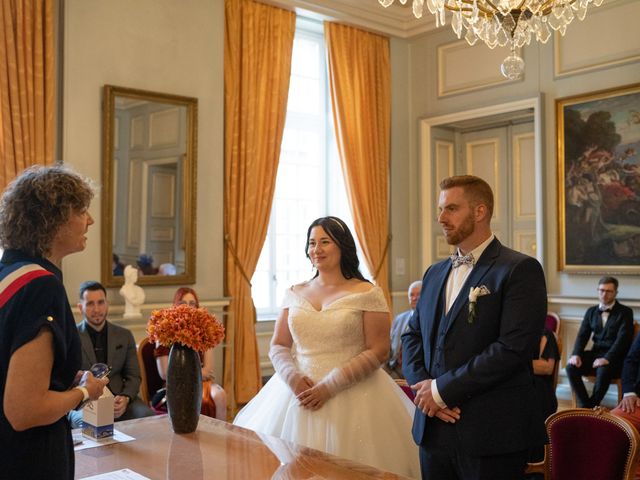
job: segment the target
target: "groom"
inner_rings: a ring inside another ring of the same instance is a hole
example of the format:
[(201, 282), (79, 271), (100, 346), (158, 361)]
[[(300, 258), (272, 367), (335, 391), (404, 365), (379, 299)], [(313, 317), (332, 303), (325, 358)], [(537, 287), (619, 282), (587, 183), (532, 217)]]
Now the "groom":
[(489, 185), (481, 178), (466, 175), (447, 178), (441, 182), (438, 219), (448, 244), (458, 247), (455, 255), (431, 266), (425, 274), (420, 299), (407, 331), (403, 335), (403, 371), (408, 382), (416, 392), (413, 436), (420, 449), (422, 476), (430, 480), (514, 480), (523, 478), (529, 447), (543, 445), (545, 439), (544, 422), (536, 401), (532, 377), (532, 359), (536, 356), (547, 307), (545, 280), (541, 265), (534, 259), (503, 246), (493, 234), (490, 225), (493, 208), (493, 194)]

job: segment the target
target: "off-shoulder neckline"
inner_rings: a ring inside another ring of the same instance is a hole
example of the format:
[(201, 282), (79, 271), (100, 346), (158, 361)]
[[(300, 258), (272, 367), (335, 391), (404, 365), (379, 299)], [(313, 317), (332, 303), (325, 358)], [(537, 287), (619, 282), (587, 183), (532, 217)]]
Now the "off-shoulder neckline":
[(348, 293), (342, 296), (337, 298), (326, 304), (321, 305), (320, 309), (316, 308), (315, 305), (304, 296), (297, 292), (293, 290), (294, 285), (289, 288), (289, 291), (294, 295), (305, 302), (312, 310), (318, 313), (325, 311), (336, 303), (346, 298), (358, 295), (362, 295), (371, 293), (374, 289), (379, 289), (380, 287), (373, 285), (369, 290), (362, 292), (354, 292)]

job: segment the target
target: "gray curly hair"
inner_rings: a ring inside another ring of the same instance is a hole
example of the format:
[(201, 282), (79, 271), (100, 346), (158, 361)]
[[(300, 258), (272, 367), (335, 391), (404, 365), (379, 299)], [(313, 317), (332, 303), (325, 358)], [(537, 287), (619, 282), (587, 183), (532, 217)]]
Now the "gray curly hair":
[(69, 219), (72, 212), (80, 212), (87, 208), (94, 195), (94, 188), (91, 181), (63, 165), (47, 166), (35, 166), (28, 168), (21, 173), (7, 186), (0, 199), (0, 246), (4, 249), (19, 249), (34, 257), (46, 257), (51, 251), (53, 241), (58, 231)]

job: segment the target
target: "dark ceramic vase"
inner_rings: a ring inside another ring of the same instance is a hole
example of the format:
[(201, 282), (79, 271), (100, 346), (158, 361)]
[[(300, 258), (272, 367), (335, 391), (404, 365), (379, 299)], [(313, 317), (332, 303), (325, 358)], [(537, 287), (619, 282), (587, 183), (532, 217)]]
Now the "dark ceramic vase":
[(171, 348), (169, 356), (167, 379), (167, 389), (166, 394), (169, 414), (174, 433), (190, 433), (195, 431), (197, 427), (200, 413), (202, 398), (202, 388), (201, 365), (198, 353), (194, 350), (181, 344), (176, 343)]

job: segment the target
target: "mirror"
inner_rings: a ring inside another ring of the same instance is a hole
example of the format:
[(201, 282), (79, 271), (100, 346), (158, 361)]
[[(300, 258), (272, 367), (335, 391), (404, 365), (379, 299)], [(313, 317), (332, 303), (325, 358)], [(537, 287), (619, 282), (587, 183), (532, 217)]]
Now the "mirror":
[(102, 242), (101, 248), (102, 282), (107, 287), (121, 286), (124, 280), (123, 271), (127, 264), (139, 268), (139, 285), (174, 285), (195, 283), (195, 233), (197, 100), (193, 98), (114, 86), (104, 85), (103, 115)]

